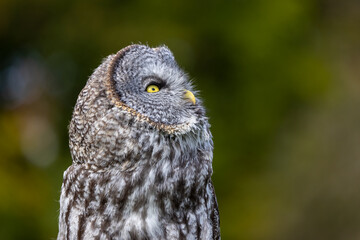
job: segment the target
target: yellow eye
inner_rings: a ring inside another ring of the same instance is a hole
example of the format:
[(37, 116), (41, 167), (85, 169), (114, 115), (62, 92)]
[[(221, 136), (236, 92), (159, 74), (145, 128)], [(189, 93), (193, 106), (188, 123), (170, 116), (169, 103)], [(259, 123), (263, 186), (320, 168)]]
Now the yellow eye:
[(146, 91), (150, 93), (154, 93), (159, 91), (159, 87), (155, 85), (149, 85), (146, 90)]

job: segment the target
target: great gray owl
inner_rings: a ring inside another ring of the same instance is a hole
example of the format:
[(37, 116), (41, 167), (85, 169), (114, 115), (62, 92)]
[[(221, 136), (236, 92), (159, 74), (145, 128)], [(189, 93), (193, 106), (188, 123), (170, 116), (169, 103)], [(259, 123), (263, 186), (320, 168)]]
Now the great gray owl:
[(117, 54), (108, 56), (92, 75), (78, 97), (69, 128), (69, 142), (73, 163), (65, 172), (61, 191), (58, 239), (220, 239), (219, 215), (215, 193), (211, 179), (212, 171), (213, 144), (208, 121), (200, 99), (194, 96), (194, 90), (186, 75), (178, 66), (170, 50), (164, 46), (153, 48), (142, 45), (132, 45), (120, 50)]

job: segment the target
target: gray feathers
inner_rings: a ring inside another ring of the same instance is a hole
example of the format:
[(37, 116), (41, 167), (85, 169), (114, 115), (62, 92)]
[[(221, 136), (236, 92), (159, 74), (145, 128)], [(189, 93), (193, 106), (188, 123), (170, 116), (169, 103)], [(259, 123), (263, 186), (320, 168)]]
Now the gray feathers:
[[(69, 129), (70, 147), (73, 163), (64, 174), (60, 203), (59, 230), (58, 239), (219, 239), (219, 217), (215, 195), (211, 180), (212, 170), (212, 154), (213, 146), (207, 118), (200, 101), (197, 97), (195, 105), (183, 98), (184, 90), (193, 90), (186, 76), (177, 65), (171, 52), (167, 47), (151, 48), (140, 45), (132, 45), (106, 58), (89, 79), (86, 85), (79, 95), (73, 114)], [(161, 90), (153, 94), (146, 91), (146, 86), (153, 83), (158, 84)]]

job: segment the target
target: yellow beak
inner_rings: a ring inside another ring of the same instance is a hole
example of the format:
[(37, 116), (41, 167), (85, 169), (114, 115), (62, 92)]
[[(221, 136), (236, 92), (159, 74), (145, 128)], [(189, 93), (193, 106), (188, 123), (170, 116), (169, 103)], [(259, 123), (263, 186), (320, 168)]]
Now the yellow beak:
[(196, 103), (196, 100), (194, 95), (191, 91), (187, 90), (185, 90), (184, 97), (187, 101), (188, 100), (194, 104)]

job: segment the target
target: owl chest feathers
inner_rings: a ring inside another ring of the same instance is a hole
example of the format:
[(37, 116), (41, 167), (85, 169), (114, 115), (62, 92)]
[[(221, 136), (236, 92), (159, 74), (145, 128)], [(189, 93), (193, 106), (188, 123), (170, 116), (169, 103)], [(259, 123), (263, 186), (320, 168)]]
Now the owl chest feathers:
[(63, 232), (91, 239), (95, 236), (109, 237), (107, 233), (112, 232), (114, 238), (125, 239), (178, 239), (182, 236), (193, 236), (193, 239), (210, 239), (212, 232), (211, 218), (213, 203), (210, 178), (212, 173), (211, 163), (212, 147), (211, 142), (200, 145), (195, 142), (196, 138), (184, 139), (173, 139), (169, 136), (150, 133), (143, 133), (137, 137), (135, 133), (128, 133), (134, 137), (127, 138), (122, 144), (125, 152), (114, 156), (118, 159), (110, 164), (104, 164), (99, 166), (92, 164), (74, 164), (65, 172), (61, 198), (61, 216)]

